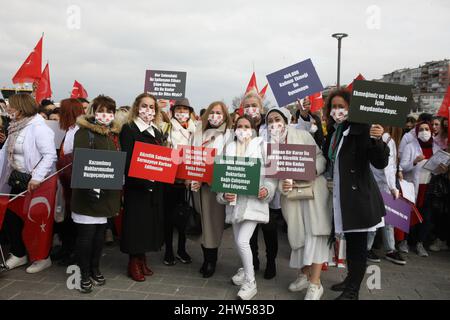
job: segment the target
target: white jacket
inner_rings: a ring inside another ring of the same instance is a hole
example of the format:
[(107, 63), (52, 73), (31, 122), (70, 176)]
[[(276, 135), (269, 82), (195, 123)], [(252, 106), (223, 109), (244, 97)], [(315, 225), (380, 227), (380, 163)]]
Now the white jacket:
[[(273, 179), (264, 178), (264, 170), (265, 146), (262, 138), (256, 137), (251, 140), (248, 145), (244, 157), (257, 158), (261, 159), (261, 170), (260, 187), (264, 186), (268, 190), (268, 194), (266, 198), (262, 200), (258, 199), (257, 196), (237, 195), (236, 205), (232, 206), (224, 199), (224, 193), (217, 193), (217, 201), (222, 204), (226, 204), (226, 223), (239, 223), (248, 220), (264, 223), (268, 223), (269, 219), (269, 203), (272, 199), (275, 193), (276, 187), (276, 181)], [(225, 156), (236, 156), (237, 143), (234, 141), (226, 146)]]
[(308, 131), (300, 130), (291, 127), (288, 128), (287, 141), (288, 144), (295, 144), (312, 145), (316, 147), (316, 170), (317, 174), (313, 185), (314, 199), (310, 200), (289, 200), (282, 188), (282, 182), (280, 179), (278, 188), (282, 195), (281, 200), (282, 214), (286, 221), (288, 228), (288, 239), (291, 247), (294, 251), (305, 246), (305, 241), (306, 229), (304, 223), (303, 215), (309, 215), (310, 227), (313, 236), (330, 236), (332, 225), (332, 214), (330, 197), (326, 179), (322, 176), (326, 168), (326, 160), (321, 150), (317, 145), (313, 137)]
[[(35, 115), (23, 130), (25, 135), (23, 148), (24, 152), (25, 168), (27, 172), (32, 174), (32, 180), (41, 181), (53, 171), (54, 171), (57, 158), (54, 140), (54, 133), (46, 124), (44, 119), (39, 115)], [(7, 183), (12, 169), (8, 161), (8, 157), (7, 146), (9, 142), (9, 137), (0, 152), (0, 192), (9, 193), (11, 188)]]
[[(418, 141), (417, 138), (406, 145), (400, 159), (400, 167), (402, 170), (404, 179), (408, 181), (413, 183), (415, 188), (416, 200), (417, 198), (419, 185), (420, 183), (420, 177), (422, 173), (428, 175), (432, 173), (422, 168), (423, 164), (428, 160), (425, 160), (415, 165), (414, 166), (414, 161), (416, 157), (423, 154), (422, 150)], [(433, 143), (433, 154), (440, 150), (440, 147), (435, 143)]]
[(387, 144), (390, 150), (389, 159), (388, 165), (383, 169), (377, 169), (371, 165), (370, 165), (372, 172), (380, 190), (389, 193), (391, 189), (396, 189), (397, 158), (397, 149), (394, 140), (390, 137), (389, 133), (384, 133), (382, 137), (383, 141)]
[(188, 125), (187, 129), (183, 128), (179, 122), (175, 118), (171, 118), (171, 127), (168, 138), (168, 141), (171, 148), (176, 149), (180, 145), (191, 145), (191, 144), (196, 128), (195, 122), (189, 118)]

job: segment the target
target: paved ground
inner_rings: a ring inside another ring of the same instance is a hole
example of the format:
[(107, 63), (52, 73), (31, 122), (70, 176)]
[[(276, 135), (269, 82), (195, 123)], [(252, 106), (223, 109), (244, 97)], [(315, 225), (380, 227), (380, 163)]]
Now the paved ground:
[[(0, 299), (18, 300), (23, 299), (128, 299), (183, 299), (235, 299), (237, 288), (230, 283), (230, 278), (239, 266), (239, 260), (233, 245), (231, 227), (225, 231), (223, 245), (219, 253), (219, 261), (215, 275), (208, 279), (203, 279), (198, 271), (202, 261), (200, 245), (192, 241), (188, 241), (188, 252), (193, 256), (193, 263), (189, 265), (179, 264), (169, 267), (162, 264), (163, 251), (149, 255), (150, 264), (155, 274), (142, 283), (133, 282), (126, 274), (127, 256), (120, 253), (118, 246), (106, 247), (102, 263), (102, 270), (108, 283), (87, 295), (66, 288), (66, 268), (55, 265), (40, 273), (32, 275), (26, 273), (24, 268), (0, 273)], [(380, 263), (381, 271), (381, 290), (368, 290), (365, 285), (361, 290), (361, 299), (450, 299), (450, 252), (433, 253), (427, 258), (421, 258), (410, 252), (406, 266), (397, 266), (385, 260)], [(277, 262), (278, 270), (277, 277), (271, 280), (264, 280), (262, 269), (257, 274), (258, 293), (255, 299), (274, 300), (280, 299), (289, 300), (304, 299), (305, 292), (292, 293), (287, 290), (289, 283), (295, 279), (296, 272), (288, 267), (289, 249), (285, 233), (280, 232), (280, 248)], [(322, 280), (325, 290), (324, 299), (334, 299), (338, 294), (328, 289), (332, 284), (342, 280), (345, 274), (345, 269), (331, 268), (323, 273)], [(263, 253), (262, 235), (260, 232), (260, 253), (261, 266), (266, 265)]]

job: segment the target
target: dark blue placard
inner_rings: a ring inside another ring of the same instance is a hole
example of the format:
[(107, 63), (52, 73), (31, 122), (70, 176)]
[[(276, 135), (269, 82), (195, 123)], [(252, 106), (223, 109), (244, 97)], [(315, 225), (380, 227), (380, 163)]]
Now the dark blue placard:
[(323, 90), (323, 86), (313, 65), (311, 59), (308, 59), (301, 62), (283, 69), (270, 74), (266, 76), (279, 107), (285, 106), (297, 100), (321, 91)]

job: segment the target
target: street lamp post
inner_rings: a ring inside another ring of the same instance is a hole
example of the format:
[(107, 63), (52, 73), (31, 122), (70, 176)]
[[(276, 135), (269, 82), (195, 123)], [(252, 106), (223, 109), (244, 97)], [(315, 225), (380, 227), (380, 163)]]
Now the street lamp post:
[(341, 48), (341, 40), (344, 38), (348, 36), (348, 34), (344, 33), (334, 33), (336, 34), (332, 34), (332, 37), (337, 39), (338, 41), (338, 55), (337, 74), (337, 88), (341, 87), (340, 86), (340, 66)]

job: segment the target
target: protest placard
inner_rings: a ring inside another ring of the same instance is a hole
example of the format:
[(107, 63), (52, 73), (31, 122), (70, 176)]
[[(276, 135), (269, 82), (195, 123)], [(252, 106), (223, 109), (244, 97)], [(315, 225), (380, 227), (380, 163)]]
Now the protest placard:
[(233, 157), (228, 157), (216, 156), (214, 163), (214, 169), (212, 189), (215, 192), (222, 192), (246, 195), (258, 195), (259, 190), (260, 176), (261, 163), (260, 159), (255, 158)]
[(180, 158), (180, 163), (177, 171), (176, 178), (179, 179), (189, 180), (208, 183), (211, 183), (213, 175), (214, 160), (216, 149), (212, 148), (199, 147), (187, 146), (180, 146), (178, 151)]
[(270, 178), (281, 179), (288, 179), (310, 181), (315, 179), (316, 175), (316, 167), (315, 163), (316, 159), (316, 147), (311, 145), (283, 144), (268, 144), (267, 154), (268, 166), (265, 167), (265, 176)]
[(279, 107), (285, 106), (295, 101), (323, 90), (323, 86), (313, 65), (311, 59), (306, 60), (272, 73), (266, 76)]
[(412, 207), (412, 203), (406, 200), (401, 197), (398, 199), (394, 199), (392, 195), (388, 193), (381, 191), (384, 203), (386, 212), (385, 220), (385, 224), (393, 226), (405, 232), (405, 233), (409, 233), (410, 223), (410, 219)]
[(138, 178), (162, 182), (173, 184), (174, 183), (176, 174), (178, 167), (178, 163), (172, 158), (173, 149), (157, 145), (143, 143), (141, 142), (136, 142), (134, 147), (128, 176)]
[(164, 99), (180, 99), (185, 97), (186, 78), (187, 74), (186, 72), (173, 71), (151, 70), (147, 70), (146, 73), (145, 80), (144, 91), (153, 95), (157, 98)]
[(378, 124), (403, 128), (405, 124), (407, 115), (411, 111), (412, 97), (411, 87), (409, 86), (371, 81), (359, 80), (355, 80), (353, 84), (352, 98), (350, 103), (348, 121), (351, 122), (371, 124)]
[(86, 189), (121, 190), (124, 182), (124, 173), (126, 158), (126, 152), (101, 150), (82, 148), (76, 148), (74, 151), (74, 156), (71, 183), (71, 188)]

